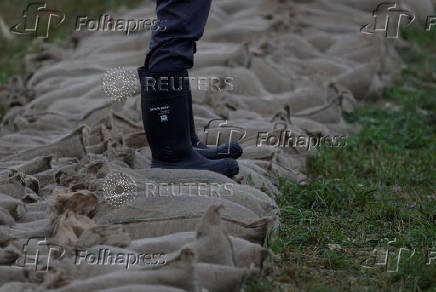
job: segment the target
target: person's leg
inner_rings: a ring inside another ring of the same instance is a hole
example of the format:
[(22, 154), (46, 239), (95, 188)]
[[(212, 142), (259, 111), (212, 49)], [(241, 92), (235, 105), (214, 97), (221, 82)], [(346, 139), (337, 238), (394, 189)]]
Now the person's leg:
[(157, 0), (156, 12), (159, 23), (164, 29), (153, 31), (145, 66), (152, 72), (165, 72), (178, 71), (192, 68), (196, 46), (195, 42), (201, 38), (208, 18), (211, 4), (211, 0)]
[(189, 88), (187, 78), (188, 74), (186, 70), (176, 72), (151, 72), (143, 67), (138, 69), (141, 85), (141, 101), (142, 115), (145, 132), (152, 155), (152, 168), (176, 169), (189, 169), (210, 170), (230, 177), (237, 174), (239, 170), (236, 160), (229, 158), (214, 160), (210, 160), (201, 155), (193, 149), (190, 138), (189, 119), (189, 112), (187, 103)]
[[(165, 29), (154, 31), (152, 37), (150, 44), (150, 50), (146, 57), (145, 66), (152, 72), (164, 72), (179, 71), (192, 68), (194, 60), (194, 55), (196, 51), (196, 42), (200, 39), (203, 34), (210, 10), (211, 0), (168, 0), (164, 1), (157, 1), (157, 5), (156, 9), (159, 22)], [(242, 153), (242, 149), (238, 143), (232, 142), (221, 145), (218, 147), (207, 147), (201, 142), (196, 133), (193, 116), (191, 91), (189, 91), (187, 103), (189, 108), (190, 132), (191, 142), (194, 148), (201, 154), (210, 159), (217, 159), (229, 157), (237, 159)]]
[(205, 0), (166, 0), (157, 2), (157, 12), (160, 23), (166, 26), (166, 30), (155, 31), (152, 36), (151, 49), (147, 56), (144, 67), (138, 69), (141, 83), (141, 98), (144, 127), (152, 154), (152, 168), (185, 169), (202, 169), (214, 171), (229, 176), (237, 174), (239, 169), (236, 161), (230, 158), (215, 160), (209, 160), (195, 151), (192, 146), (190, 131), (192, 116), (192, 99), (189, 84), (187, 69), (192, 67), (195, 50), (195, 41), (201, 37), (208, 15), (211, 1)]

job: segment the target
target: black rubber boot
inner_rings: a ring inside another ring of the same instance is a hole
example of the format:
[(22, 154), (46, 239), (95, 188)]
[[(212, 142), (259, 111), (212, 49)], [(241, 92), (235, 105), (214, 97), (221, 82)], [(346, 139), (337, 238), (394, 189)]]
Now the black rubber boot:
[(238, 164), (236, 160), (229, 158), (214, 160), (210, 160), (193, 150), (190, 137), (189, 110), (187, 103), (188, 96), (190, 92), (188, 74), (186, 70), (179, 72), (153, 73), (149, 72), (142, 66), (138, 71), (141, 84), (141, 104), (144, 127), (152, 154), (152, 168), (176, 169), (196, 169), (213, 171), (230, 177), (237, 174), (239, 170)]
[(192, 145), (196, 151), (205, 157), (209, 159), (214, 159), (231, 158), (235, 159), (239, 158), (242, 154), (243, 150), (239, 143), (233, 141), (220, 145), (217, 147), (209, 147), (205, 145), (201, 142), (196, 133), (193, 115), (192, 102), (192, 95), (190, 90), (189, 92), (188, 98), (188, 102), (190, 121), (190, 129), (191, 141)]

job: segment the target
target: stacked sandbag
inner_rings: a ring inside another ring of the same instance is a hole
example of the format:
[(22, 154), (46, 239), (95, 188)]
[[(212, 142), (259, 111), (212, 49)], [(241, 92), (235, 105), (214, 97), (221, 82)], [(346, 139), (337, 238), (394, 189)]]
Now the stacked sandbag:
[[(130, 243), (130, 238), (122, 242), (120, 235), (125, 230), (117, 230), (117, 225), (99, 226), (100, 232), (103, 228), (111, 238), (91, 236), (98, 231), (87, 222), (83, 224), (82, 216), (87, 217), (89, 222), (94, 222), (86, 215), (94, 208), (94, 194), (83, 192), (57, 194), (51, 208), (52, 235), (48, 239), (50, 246), (63, 247), (63, 252), (55, 258), (51, 258), (50, 267), (44, 274), (27, 268), (22, 277), (35, 284), (39, 290), (50, 289), (57, 291), (94, 291), (106, 289), (133, 289), (132, 286), (140, 285), (144, 291), (205, 291), (239, 291), (246, 280), (256, 272), (256, 266), (260, 267), (270, 252), (259, 245), (236, 237), (230, 237), (220, 215), (220, 211), (225, 205), (212, 205), (206, 210), (194, 232), (173, 234), (156, 238), (143, 238)], [(10, 265), (17, 259), (24, 260), (21, 253), (10, 247), (0, 252), (0, 264)], [(42, 252), (37, 260), (44, 269), (49, 254)], [(128, 255), (123, 262), (111, 260), (109, 255), (120, 255)], [(98, 262), (86, 262), (90, 253), (99, 254)], [(32, 242), (32, 246), (27, 243), (26, 252), (39, 248), (39, 242)], [(140, 255), (150, 255), (150, 259), (139, 262)], [(76, 220), (66, 220), (64, 214), (74, 215)], [(59, 221), (63, 221), (62, 228), (59, 228)], [(105, 255), (100, 261), (101, 250)], [(25, 240), (20, 239), (17, 244)]]
[[(0, 89), (3, 106), (8, 110), (3, 117), (0, 134), (0, 290), (16, 291), (56, 289), (70, 291), (239, 291), (245, 280), (259, 268), (270, 253), (263, 245), (268, 234), (273, 231), (278, 220), (275, 199), (281, 196), (278, 186), (278, 176), (302, 182), (307, 156), (317, 151), (310, 142), (313, 137), (348, 135), (354, 128), (343, 121), (342, 112), (352, 112), (357, 100), (375, 99), (381, 96), (385, 87), (395, 78), (402, 62), (394, 48), (402, 39), (388, 39), (382, 34), (361, 34), (360, 28), (373, 20), (372, 11), (379, 4), (371, 0), (359, 1), (326, 0), (296, 1), (246, 0), (242, 1), (214, 0), (204, 37), (198, 44), (195, 65), (191, 71), (194, 115), (198, 136), (209, 145), (230, 140), (237, 141), (244, 147), (244, 155), (239, 159), (240, 173), (232, 179), (207, 171), (150, 169), (151, 152), (143, 129), (139, 88), (124, 100), (113, 100), (102, 90), (102, 79), (109, 70), (119, 66), (136, 76), (136, 68), (143, 64), (146, 45), (152, 36), (148, 30), (126, 35), (120, 32), (85, 32), (72, 35), (72, 49), (61, 49), (45, 44), (44, 58), (34, 55), (28, 57), (29, 79), (14, 79), (8, 87)], [(137, 266), (76, 264), (74, 250), (110, 250), (115, 253), (158, 255), (159, 264), (148, 261)], [(432, 13), (431, 0), (400, 1), (401, 8), (415, 11), (419, 22)], [(113, 13), (114, 18), (155, 18), (154, 3), (148, 1), (145, 7)], [(108, 194), (107, 184), (116, 175), (123, 177), (134, 187), (125, 193), (126, 203), (116, 195)], [(39, 259), (32, 258), (42, 272), (24, 264), (27, 255), (34, 253), (41, 250)], [(288, 134), (304, 138), (302, 143), (279, 143), (289, 138)], [(205, 88), (198, 81), (205, 77), (209, 81)]]

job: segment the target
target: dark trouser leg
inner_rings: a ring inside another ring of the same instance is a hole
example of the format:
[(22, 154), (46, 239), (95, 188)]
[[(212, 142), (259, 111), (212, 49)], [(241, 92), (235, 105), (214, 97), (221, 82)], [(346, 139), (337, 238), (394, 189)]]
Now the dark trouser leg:
[(194, 55), (196, 51), (196, 46), (195, 42), (201, 38), (208, 18), (211, 4), (211, 0), (157, 0), (156, 10), (158, 19), (160, 23), (165, 29), (153, 31), (150, 46), (150, 51), (147, 55), (145, 67), (152, 72), (165, 72), (178, 71), (192, 68), (193, 64)]
[[(203, 34), (204, 30), (209, 14), (211, 4), (211, 0), (157, 0), (156, 11), (160, 26), (165, 28), (153, 32), (150, 44), (150, 50), (146, 57), (145, 66), (152, 72), (178, 72), (183, 70), (192, 68), (194, 60), (194, 55), (196, 51), (196, 41), (200, 39)], [(192, 108), (192, 96), (189, 90), (187, 101), (190, 115), (190, 134), (192, 145), (198, 145), (199, 139), (196, 134)]]
[[(200, 39), (203, 34), (210, 10), (211, 0), (158, 0), (156, 9), (160, 27), (165, 28), (153, 32), (150, 44), (150, 50), (147, 55), (144, 67), (151, 73), (180, 72), (192, 68), (193, 64), (194, 55), (196, 51), (196, 41)], [(242, 148), (236, 143), (225, 144), (218, 147), (214, 147), (208, 148), (203, 145), (196, 134), (193, 116), (191, 91), (188, 87), (184, 92), (186, 93), (186, 100), (188, 112), (188, 116), (189, 134), (191, 145), (203, 149), (198, 149), (199, 153), (203, 156), (210, 159), (217, 159), (229, 157), (236, 158), (242, 154)]]

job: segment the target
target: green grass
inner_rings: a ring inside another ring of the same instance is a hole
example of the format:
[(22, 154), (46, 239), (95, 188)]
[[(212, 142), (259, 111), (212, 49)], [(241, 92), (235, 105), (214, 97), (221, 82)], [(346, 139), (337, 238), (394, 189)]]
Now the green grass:
[[(268, 240), (267, 246), (282, 258), (271, 260), (260, 278), (247, 284), (245, 291), (436, 291), (436, 260), (427, 266), (429, 248), (436, 252), (436, 54), (436, 33), (429, 33), (422, 30), (410, 28), (403, 32), (404, 37), (410, 42), (411, 46), (400, 51), (405, 64), (400, 81), (388, 88), (382, 101), (360, 104), (354, 113), (346, 115), (347, 122), (360, 124), (362, 128), (360, 133), (350, 136), (347, 147), (342, 149), (322, 148), (316, 158), (310, 159), (308, 166), (309, 180), (304, 184), (299, 184), (284, 178), (280, 180), (280, 188), (284, 195), (278, 202), (281, 212), (281, 223), (276, 237)], [(396, 241), (391, 244), (387, 265), (379, 265), (387, 243), (385, 238)], [(399, 261), (398, 272), (396, 263), (400, 248), (406, 248)]]
[[(70, 34), (74, 31), (77, 16), (87, 16), (90, 18), (96, 18), (100, 15), (109, 11), (114, 11), (122, 6), (129, 8), (144, 4), (144, 0), (125, 0), (121, 1), (111, 0), (48, 0), (44, 1), (38, 1), (47, 3), (47, 8), (60, 10), (66, 14), (65, 22), (59, 27), (50, 30), (49, 38), (42, 40), (46, 42), (56, 43), (62, 45)], [(0, 33), (0, 84), (8, 83), (9, 78), (15, 75), (23, 76), (25, 73), (25, 54), (36, 51), (40, 49), (40, 42), (35, 40), (32, 36), (18, 35), (14, 35), (12, 40), (7, 39)], [(3, 19), (9, 28), (22, 21), (22, 12), (28, 4), (35, 1), (2, 0), (0, 3), (0, 15)], [(148, 5), (155, 5), (151, 3)]]

